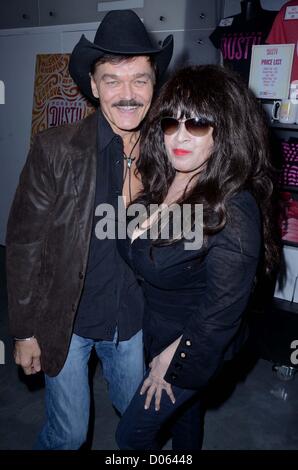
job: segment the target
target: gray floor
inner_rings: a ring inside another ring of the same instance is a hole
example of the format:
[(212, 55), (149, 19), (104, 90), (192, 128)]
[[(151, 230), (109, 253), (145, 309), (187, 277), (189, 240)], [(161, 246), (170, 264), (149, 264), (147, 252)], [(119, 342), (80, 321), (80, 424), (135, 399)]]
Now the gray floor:
[[(238, 365), (232, 365), (210, 390), (208, 398), (208, 410), (206, 415), (204, 449), (220, 449), (267, 450), (274, 449), (283, 450), (298, 449), (298, 373), (294, 380), (286, 382), (278, 379), (272, 372), (270, 362), (262, 359), (255, 360), (246, 358), (238, 360)], [(12, 344), (8, 334), (7, 306), (3, 270), (0, 269), (0, 339), (5, 345), (5, 364), (0, 366), (0, 450), (30, 449), (44, 419), (43, 399), (44, 393), (42, 377), (25, 377), (13, 363), (12, 352)], [(109, 402), (106, 387), (101, 375), (99, 365), (97, 365), (93, 381), (94, 411), (90, 429), (90, 441), (93, 449), (112, 450), (117, 448), (114, 437), (118, 417)], [(3, 250), (0, 250), (0, 266), (3, 256)]]

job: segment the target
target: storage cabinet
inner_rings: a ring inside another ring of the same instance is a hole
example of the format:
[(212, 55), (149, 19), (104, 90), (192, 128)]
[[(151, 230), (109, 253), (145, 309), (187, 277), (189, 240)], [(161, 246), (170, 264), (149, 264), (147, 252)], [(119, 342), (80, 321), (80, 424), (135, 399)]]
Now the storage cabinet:
[(279, 183), (278, 188), (280, 192), (282, 204), (284, 206), (282, 227), (283, 231), (283, 266), (275, 288), (275, 297), (291, 303), (296, 303), (296, 308), (298, 313), (298, 124), (283, 124), (275, 121), (270, 123), (272, 133), (277, 141), (280, 151), (278, 166), (280, 169)]
[(223, 5), (222, 0), (215, 0), (211, 2), (207, 0), (181, 0), (177, 1), (169, 0), (145, 0), (144, 7), (144, 22), (148, 30), (150, 31), (160, 44), (169, 34), (173, 34), (174, 38), (174, 52), (170, 70), (182, 66), (190, 64), (219, 63), (219, 53), (210, 42), (209, 37), (221, 18)]
[[(282, 155), (281, 162), (281, 171), (279, 181), (279, 189), (281, 193), (288, 193), (293, 200), (298, 199), (298, 125), (294, 124), (287, 125), (279, 123), (275, 123), (271, 125), (274, 132), (280, 142)], [(293, 246), (297, 249), (298, 254), (298, 202), (297, 207), (292, 210), (289, 215), (294, 224), (292, 228), (284, 226), (283, 237), (283, 244)], [(294, 217), (296, 221), (295, 224)]]
[(294, 124), (283, 124), (276, 122), (271, 125), (273, 132), (281, 143), (282, 150), (282, 169), (280, 177), (279, 188), (284, 207), (283, 238), (283, 250), (284, 262), (286, 270), (283, 282), (277, 282), (275, 296), (281, 299), (291, 302), (298, 302), (298, 125)]
[(84, 0), (84, 3), (80, 0), (39, 0), (40, 22), (40, 26), (49, 26), (57, 24), (70, 24), (90, 22), (99, 22), (105, 14), (97, 12), (97, 5), (100, 0)]
[(39, 25), (38, 10), (38, 0), (7, 0), (7, 2), (2, 2), (1, 8), (0, 21), (0, 29), (13, 28), (18, 28), (38, 26)]
[[(219, 59), (218, 51), (213, 46), (209, 39), (209, 36), (213, 30), (187, 30), (185, 31), (174, 31), (170, 33), (174, 35), (174, 53), (170, 68), (173, 69), (190, 64), (218, 63)], [(153, 35), (160, 45), (170, 32), (161, 32), (154, 32)]]
[[(0, 18), (0, 29), (19, 28), (37, 26), (48, 26), (66, 24), (71, 24), (93, 22), (99, 22), (107, 12), (98, 12), (97, 7), (98, 3), (110, 3), (110, 0), (19, 0), (8, 0), (3, 2)], [(142, 9), (135, 10), (141, 17), (143, 16)]]
[[(84, 0), (86, 1), (82, 2), (79, 0), (43, 0), (39, 2), (40, 20), (40, 26), (59, 24), (65, 24), (89, 21), (97, 21), (96, 12), (96, 7), (97, 1)], [(89, 19), (93, 17), (93, 19)]]
[(144, 17), (147, 28), (152, 31), (164, 30), (189, 29), (206, 29), (215, 27), (217, 23), (219, 15), (220, 3), (218, 0), (209, 1), (203, 0), (204, 1), (182, 0), (177, 1), (169, 0), (145, 0), (144, 7)]
[[(174, 52), (170, 70), (188, 64), (219, 63), (219, 51), (210, 43), (209, 36), (215, 28), (222, 16), (223, 6), (223, 0), (163, 0), (144, 0), (144, 7), (135, 9), (136, 13), (142, 18), (147, 29), (160, 44), (171, 33), (174, 37)], [(4, 8), (1, 16), (0, 25), (1, 29), (31, 26), (47, 26), (91, 23), (98, 24), (105, 15), (107, 11), (97, 12), (98, 3), (114, 6), (114, 2), (107, 0), (59, 0), (12, 0)], [(71, 44), (65, 49), (70, 52), (75, 44)], [(93, 40), (94, 36), (88, 39)]]
[[(265, 310), (256, 312), (252, 323), (251, 336), (261, 357), (270, 361), (273, 365), (273, 369), (280, 380), (289, 380), (293, 379), (298, 370), (298, 364), (293, 362), (292, 355), (294, 341), (298, 340), (298, 243), (290, 240), (293, 236), (298, 241), (298, 206), (295, 214), (295, 204), (291, 205), (291, 201), (298, 200), (298, 174), (292, 173), (290, 168), (296, 166), (298, 171), (298, 161), (294, 148), (286, 152), (279, 143), (286, 142), (298, 138), (298, 125), (292, 124), (288, 125), (275, 122), (270, 124), (275, 147), (278, 152), (280, 147), (279, 165), (281, 169), (278, 188), (279, 192), (284, 195), (285, 215), (294, 219), (289, 221), (289, 226), (283, 224), (285, 238), (283, 241), (282, 260), (280, 272), (276, 282), (274, 296), (271, 302), (266, 302)], [(266, 288), (260, 292), (261, 299), (266, 298)]]

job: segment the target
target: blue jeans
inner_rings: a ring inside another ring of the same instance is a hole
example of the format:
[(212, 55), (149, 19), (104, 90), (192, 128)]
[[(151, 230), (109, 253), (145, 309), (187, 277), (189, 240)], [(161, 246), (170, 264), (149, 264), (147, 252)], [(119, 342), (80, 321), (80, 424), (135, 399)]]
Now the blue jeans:
[(175, 404), (172, 403), (165, 391), (162, 392), (161, 402), (159, 411), (155, 411), (154, 404), (154, 396), (151, 402), (149, 409), (145, 410), (144, 407), (146, 395), (140, 395), (141, 384), (121, 419), (117, 428), (116, 435), (116, 440), (120, 449), (125, 450), (160, 450), (164, 443), (164, 437), (170, 432), (172, 439), (172, 449), (177, 451), (190, 450), (201, 450), (203, 439), (204, 413), (204, 408), (203, 401), (197, 391), (193, 390), (188, 390), (172, 386), (172, 388), (175, 398)]
[(88, 378), (88, 363), (93, 345), (102, 364), (103, 374), (108, 384), (109, 395), (112, 403), (119, 412), (123, 414), (133, 396), (143, 377), (144, 371), (142, 331), (140, 331), (129, 340), (117, 342), (117, 334), (112, 341), (96, 341), (73, 334), (66, 362), (59, 374), (55, 377), (45, 376), (46, 390), (46, 405), (47, 421), (40, 434), (34, 449), (38, 450), (47, 449), (58, 449), (62, 450), (77, 449), (85, 442), (88, 429), (90, 406), (90, 394)]

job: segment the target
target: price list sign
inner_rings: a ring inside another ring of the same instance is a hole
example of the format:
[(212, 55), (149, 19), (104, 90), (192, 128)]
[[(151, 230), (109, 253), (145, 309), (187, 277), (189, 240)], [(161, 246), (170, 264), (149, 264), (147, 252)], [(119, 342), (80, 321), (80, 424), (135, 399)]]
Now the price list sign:
[(261, 45), (253, 46), (250, 70), (249, 86), (258, 98), (265, 99), (277, 99), (288, 98), (291, 72), (293, 60), (293, 56), (295, 45), (293, 44), (283, 44), (279, 45)]

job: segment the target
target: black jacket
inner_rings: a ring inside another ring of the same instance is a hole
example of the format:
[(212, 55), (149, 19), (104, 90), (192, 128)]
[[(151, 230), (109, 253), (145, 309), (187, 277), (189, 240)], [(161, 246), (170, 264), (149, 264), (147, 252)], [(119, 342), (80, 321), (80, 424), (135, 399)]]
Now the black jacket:
[(182, 338), (165, 376), (165, 380), (181, 388), (200, 389), (205, 386), (225, 360), (231, 359), (238, 350), (244, 338), (245, 312), (252, 289), (259, 259), (261, 244), (261, 226), (259, 210), (255, 201), (249, 192), (243, 191), (232, 198), (228, 205), (229, 217), (224, 229), (215, 235), (208, 237), (206, 245), (197, 250), (185, 250), (183, 241), (167, 246), (151, 247), (151, 240), (138, 238), (131, 244), (129, 239), (118, 241), (118, 246), (121, 254), (133, 267), (142, 280), (142, 285), (145, 296), (145, 312), (143, 328), (145, 346), (150, 359), (158, 354), (182, 334)]

